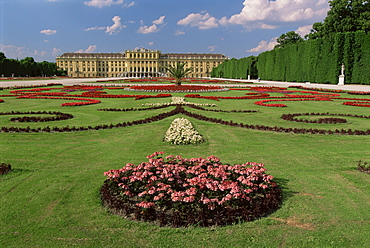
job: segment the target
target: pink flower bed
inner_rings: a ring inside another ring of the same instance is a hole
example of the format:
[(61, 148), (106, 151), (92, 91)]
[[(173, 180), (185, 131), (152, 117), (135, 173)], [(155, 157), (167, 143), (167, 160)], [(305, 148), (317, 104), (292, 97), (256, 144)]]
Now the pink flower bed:
[(250, 163), (230, 165), (224, 164), (216, 156), (210, 156), (206, 159), (202, 158), (195, 158), (187, 159), (172, 155), (164, 157), (164, 152), (156, 152), (148, 157), (148, 162), (143, 162), (138, 165), (128, 164), (121, 169), (108, 171), (104, 173), (107, 178), (101, 192), (104, 204), (116, 211), (120, 211), (125, 216), (140, 220), (148, 220), (157, 222), (161, 225), (184, 226), (199, 223), (204, 226), (230, 224), (242, 220), (247, 221), (262, 217), (278, 208), (281, 202), (281, 191), (273, 180), (273, 176), (267, 174), (263, 164), (257, 163)]

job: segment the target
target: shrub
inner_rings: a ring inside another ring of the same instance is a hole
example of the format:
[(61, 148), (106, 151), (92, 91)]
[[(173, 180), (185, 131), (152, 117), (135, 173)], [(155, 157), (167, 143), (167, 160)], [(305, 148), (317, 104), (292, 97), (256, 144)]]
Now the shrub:
[(108, 171), (103, 174), (107, 177), (101, 190), (102, 201), (105, 206), (109, 207), (111, 211), (129, 218), (138, 220), (151, 221), (161, 225), (168, 225), (175, 227), (193, 225), (197, 224), (201, 226), (220, 225), (232, 224), (241, 221), (250, 221), (266, 215), (277, 209), (281, 203), (281, 190), (273, 180), (273, 176), (266, 174), (263, 164), (248, 162), (244, 164), (237, 164), (233, 165), (223, 164), (220, 159), (212, 155), (206, 159), (200, 158), (185, 159), (178, 155), (162, 157), (165, 152), (156, 152), (148, 157), (148, 162), (144, 162), (138, 165), (128, 163), (121, 169)]
[(370, 174), (370, 165), (365, 161), (359, 160), (357, 166), (357, 170), (358, 170), (365, 173)]
[(6, 174), (10, 172), (11, 170), (11, 165), (7, 163), (1, 163), (0, 166), (0, 175)]

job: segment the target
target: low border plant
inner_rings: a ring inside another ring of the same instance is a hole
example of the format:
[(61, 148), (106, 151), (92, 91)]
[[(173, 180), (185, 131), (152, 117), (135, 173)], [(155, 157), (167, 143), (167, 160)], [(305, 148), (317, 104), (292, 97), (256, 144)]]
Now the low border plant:
[(237, 223), (241, 221), (251, 221), (267, 215), (280, 207), (282, 201), (280, 188), (273, 180), (273, 176), (267, 174), (263, 164), (248, 162), (244, 164), (237, 164), (233, 165), (223, 164), (220, 159), (213, 155), (206, 158), (196, 158), (186, 159), (179, 156), (171, 155), (164, 157), (164, 152), (156, 152), (148, 156), (148, 162), (143, 162), (138, 165), (128, 163), (122, 169), (108, 171), (103, 174), (107, 177), (101, 189), (102, 203), (114, 212), (130, 219), (154, 222), (162, 226), (167, 225), (175, 227), (194, 225), (204, 226), (223, 225)]

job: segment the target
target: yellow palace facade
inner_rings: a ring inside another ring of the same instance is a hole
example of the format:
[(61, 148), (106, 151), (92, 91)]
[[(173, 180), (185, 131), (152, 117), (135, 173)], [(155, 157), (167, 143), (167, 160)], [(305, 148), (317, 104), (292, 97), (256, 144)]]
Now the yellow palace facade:
[(193, 68), (193, 72), (188, 75), (191, 77), (209, 77), (213, 68), (216, 67), (229, 58), (222, 54), (199, 54), (193, 53), (183, 54), (173, 53), (163, 54), (158, 50), (143, 49), (126, 50), (125, 53), (66, 53), (56, 58), (56, 63), (59, 68), (66, 71), (70, 77), (158, 77), (167, 76), (165, 67), (174, 65), (177, 61), (182, 62), (186, 62), (186, 68)]

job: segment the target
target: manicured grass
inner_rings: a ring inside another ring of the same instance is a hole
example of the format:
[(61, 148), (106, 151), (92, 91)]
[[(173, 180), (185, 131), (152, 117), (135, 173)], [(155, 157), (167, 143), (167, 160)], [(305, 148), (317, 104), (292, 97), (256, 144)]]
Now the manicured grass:
[[(370, 217), (369, 211), (370, 197), (370, 176), (356, 170), (357, 160), (370, 161), (370, 136), (289, 134), (239, 128), (206, 122), (187, 117), (206, 141), (198, 145), (176, 146), (163, 142), (164, 135), (173, 120), (182, 115), (177, 115), (152, 123), (104, 130), (61, 133), (0, 133), (0, 162), (11, 163), (13, 172), (0, 176), (0, 247), (138, 247), (370, 247), (369, 235)], [(268, 173), (274, 176), (283, 189), (284, 201), (281, 208), (269, 216), (252, 222), (213, 228), (162, 228), (145, 223), (132, 222), (111, 214), (100, 205), (99, 190), (105, 178), (103, 172), (112, 169), (119, 169), (127, 163), (138, 163), (146, 161), (145, 157), (155, 151), (165, 151), (167, 155), (181, 155), (186, 158), (216, 155), (225, 163), (264, 162)], [(370, 115), (370, 108), (341, 105), (344, 100), (335, 100), (331, 102), (285, 102), (288, 108), (271, 108), (254, 105), (255, 100), (222, 100), (218, 101), (186, 98), (187, 102), (216, 103), (215, 109), (230, 110), (258, 110), (258, 113), (230, 113), (202, 111), (184, 107), (189, 111), (211, 117), (257, 125), (328, 129), (354, 129), (365, 130), (370, 128), (370, 119), (345, 117), (349, 123), (341, 124), (320, 124), (288, 122), (279, 117), (285, 113), (327, 112), (336, 113)], [(144, 99), (136, 101), (132, 98), (114, 99), (102, 99), (100, 104), (76, 107), (59, 107), (65, 100), (0, 98), (6, 101), (0, 104), (0, 111), (58, 111), (75, 115), (74, 119), (44, 123), (14, 123), (9, 121), (10, 116), (0, 116), (0, 126), (41, 127), (48, 126), (84, 126), (106, 124), (137, 120), (170, 111), (173, 107), (155, 110), (127, 112), (110, 112), (96, 111), (101, 108), (136, 108), (145, 103), (170, 102), (170, 98)], [(210, 96), (242, 96), (246, 91), (229, 91), (220, 93), (201, 93)], [(126, 92), (119, 90), (106, 90), (113, 94), (143, 94), (138, 92)], [(342, 93), (342, 97), (356, 97)], [(0, 94), (8, 94), (7, 89)], [(369, 96), (356, 96), (369, 99)], [(173, 96), (185, 96), (178, 93)]]

